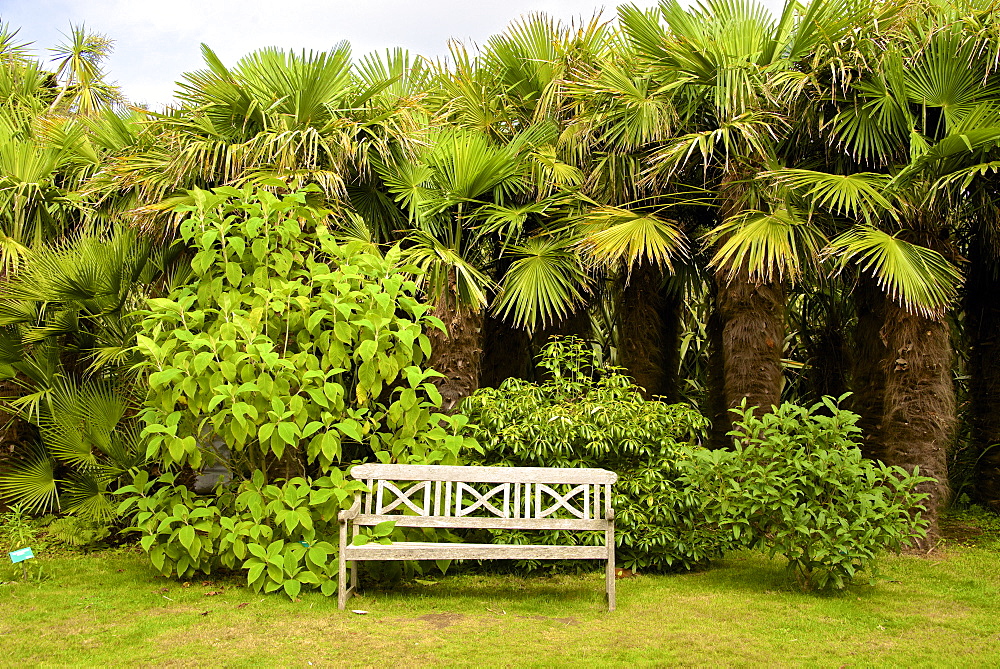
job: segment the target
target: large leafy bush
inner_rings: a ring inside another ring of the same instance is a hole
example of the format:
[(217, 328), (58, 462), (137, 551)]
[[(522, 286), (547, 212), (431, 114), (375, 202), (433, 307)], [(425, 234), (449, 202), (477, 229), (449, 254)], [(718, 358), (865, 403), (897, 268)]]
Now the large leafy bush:
[(149, 392), (142, 418), (148, 455), (165, 469), (200, 468), (221, 461), (234, 479), (217, 497), (197, 498), (171, 474), (157, 482), (138, 478), (122, 506), (136, 512), (135, 525), (144, 535), (142, 543), (162, 573), (186, 576), (221, 566), (246, 570), (250, 584), (266, 591), (282, 588), (292, 597), (303, 586), (332, 591), (333, 542), (329, 540), (337, 510), (347, 507), (360, 484), (343, 476), (340, 468), (357, 459), (426, 464), (453, 464), (467, 440), (462, 434), (467, 419), (437, 412), (441, 399), (431, 380), (435, 373), (420, 366), (430, 351), (425, 329), (441, 325), (416, 298), (416, 287), (407, 268), (397, 266), (398, 248), (383, 257), (359, 245), (339, 246), (331, 236), (321, 215), (306, 204), (307, 192), (279, 197), (267, 192), (221, 188), (211, 192), (197, 191), (179, 231), (192, 250), (193, 281), (163, 299), (151, 300), (138, 344), (149, 360)]
[(260, 470), (253, 477), (223, 489), (218, 496), (198, 497), (187, 486), (175, 485), (175, 474), (167, 474), (151, 482), (144, 473), (137, 477), (133, 485), (122, 491), (131, 494), (122, 505), (128, 509), (134, 507), (137, 526), (144, 533), (139, 543), (149, 554), (153, 566), (166, 576), (189, 577), (199, 573), (207, 575), (220, 568), (246, 570), (249, 585), (266, 592), (282, 589), (291, 597), (298, 595), (303, 586), (320, 588), (327, 596), (336, 591), (336, 542), (329, 540), (337, 531), (337, 514), (353, 490), (364, 486), (358, 481), (345, 481), (340, 470), (332, 470), (331, 476), (309, 481), (299, 477), (268, 484)]
[(839, 408), (830, 397), (809, 408), (787, 403), (768, 414), (755, 416), (752, 408), (736, 408), (733, 451), (696, 451), (686, 481), (703, 490), (707, 516), (737, 543), (772, 555), (783, 554), (803, 589), (840, 589), (851, 583), (859, 572), (867, 572), (872, 582), (877, 574), (876, 556), (884, 550), (900, 550), (910, 540), (924, 535), (927, 523), (921, 516), (919, 504), (925, 495), (916, 492), (915, 486), (927, 478), (863, 458), (854, 438), (859, 432), (857, 415)]
[(198, 467), (221, 454), (212, 444), (218, 438), (232, 454), (227, 463), (233, 472), (283, 469), (290, 476), (324, 471), (346, 459), (372, 455), (384, 461), (452, 462), (464, 440), (449, 427), (461, 428), (462, 417), (450, 418), (434, 411), (441, 398), (430, 380), (436, 373), (419, 367), (431, 351), (424, 329), (441, 325), (428, 314), (430, 307), (416, 300), (416, 286), (404, 268), (395, 266), (400, 254), (396, 248), (385, 258), (366, 251), (362, 244), (339, 246), (314, 210), (306, 206), (304, 192), (278, 198), (267, 192), (221, 188), (211, 193), (198, 191), (180, 233), (196, 252), (191, 262), (194, 281), (175, 290), (167, 298), (151, 300), (138, 347), (150, 358), (149, 393), (144, 413), (147, 454), (167, 464)]
[[(691, 447), (702, 439), (707, 420), (689, 405), (646, 401), (628, 377), (596, 366), (592, 348), (572, 338), (552, 342), (541, 351), (539, 365), (550, 379), (538, 384), (510, 378), (497, 389), (480, 389), (461, 405), (474, 425), (473, 433), (484, 450), (479, 463), (488, 465), (607, 468), (620, 474), (614, 497), (619, 562), (632, 569), (689, 569), (719, 554), (721, 547), (716, 531), (704, 521), (698, 493), (681, 481), (680, 462), (691, 458)], [(596, 542), (602, 540), (592, 534), (547, 532), (530, 535), (531, 543)], [(523, 543), (530, 540), (525, 532), (495, 532), (503, 542)]]

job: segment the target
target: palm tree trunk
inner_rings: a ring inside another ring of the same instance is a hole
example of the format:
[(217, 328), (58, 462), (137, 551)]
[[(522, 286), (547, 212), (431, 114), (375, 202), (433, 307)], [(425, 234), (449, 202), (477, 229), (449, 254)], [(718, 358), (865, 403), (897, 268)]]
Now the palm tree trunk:
[(677, 386), (680, 348), (682, 295), (673, 286), (663, 285), (663, 274), (660, 268), (646, 261), (634, 268), (622, 291), (622, 301), (619, 311), (620, 326), (618, 336), (619, 362), (642, 389), (645, 398), (661, 397), (668, 402), (677, 402), (679, 395)]
[(887, 354), (883, 366), (885, 377), (884, 412), (879, 428), (885, 462), (912, 471), (918, 467), (921, 475), (931, 477), (934, 481), (920, 485), (919, 490), (930, 495), (923, 504), (927, 510), (924, 517), (930, 521), (927, 539), (920, 542), (922, 548), (931, 548), (939, 538), (938, 515), (947, 497), (947, 450), (951, 440), (955, 419), (955, 397), (951, 372), (952, 354), (949, 328), (946, 322), (910, 313), (894, 302), (886, 301), (885, 320), (881, 331)]
[(447, 330), (447, 334), (433, 327), (428, 333), (432, 348), (429, 366), (445, 376), (434, 381), (442, 396), (442, 410), (449, 413), (456, 412), (461, 401), (479, 388), (480, 371), (484, 340), (483, 325), (483, 315), (481, 311), (473, 311), (458, 305), (454, 295), (447, 291), (441, 296), (431, 313), (442, 320)]
[(682, 316), (684, 305), (684, 296), (682, 286), (669, 284), (662, 289), (661, 315), (662, 323), (663, 378), (662, 385), (663, 389), (662, 396), (667, 403), (675, 403), (681, 401), (680, 382), (680, 366), (681, 340), (683, 332)]
[(744, 270), (732, 278), (724, 269), (713, 275), (717, 321), (714, 325), (721, 353), (715, 357), (715, 364), (721, 363), (723, 397), (721, 403), (727, 410), (721, 425), (715, 428), (716, 432), (731, 425), (728, 409), (737, 406), (745, 399), (748, 406), (756, 407), (756, 414), (766, 413), (780, 403), (783, 380), (781, 361), (784, 339), (784, 290), (780, 283), (752, 283)]
[(985, 247), (986, 240), (980, 238), (974, 246), (970, 260), (965, 309), (968, 338), (970, 344), (969, 359), (969, 414), (972, 452), (978, 460), (974, 469), (975, 494), (980, 503), (1000, 512), (1000, 445), (1000, 407), (1000, 302), (996, 299), (1000, 292), (1000, 265)]
[(861, 428), (861, 449), (864, 456), (869, 459), (885, 461), (886, 457), (880, 435), (879, 427), (883, 421), (886, 380), (884, 365), (888, 355), (886, 345), (882, 338), (882, 328), (886, 321), (886, 309), (887, 299), (884, 293), (869, 275), (862, 273), (859, 277), (853, 296), (857, 318), (854, 340), (855, 354), (852, 369), (852, 393), (850, 409), (861, 417), (857, 425)]
[(706, 326), (706, 331), (708, 343), (707, 400), (708, 415), (711, 419), (710, 444), (713, 449), (729, 448), (733, 445), (728, 433), (733, 427), (725, 390), (725, 355), (723, 341), (723, 322), (718, 306), (717, 286), (715, 281), (709, 281), (710, 308)]

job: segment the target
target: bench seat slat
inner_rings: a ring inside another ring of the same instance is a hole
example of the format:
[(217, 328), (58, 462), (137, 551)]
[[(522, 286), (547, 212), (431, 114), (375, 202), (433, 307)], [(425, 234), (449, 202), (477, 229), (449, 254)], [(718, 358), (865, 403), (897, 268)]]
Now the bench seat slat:
[(346, 547), (345, 556), (347, 560), (416, 560), (449, 559), (594, 559), (607, 560), (609, 550), (603, 546), (516, 545), (443, 543), (423, 542), (395, 542), (387, 545), (373, 544)]
[(355, 466), (350, 472), (355, 479), (381, 479), (393, 481), (438, 481), (496, 483), (514, 482), (556, 484), (614, 484), (618, 478), (615, 472), (594, 468), (497, 467), (428, 465), (405, 465), (369, 463)]
[(460, 518), (437, 516), (421, 516), (360, 514), (351, 521), (356, 525), (373, 526), (386, 521), (395, 521), (398, 527), (418, 527), (523, 530), (585, 530), (604, 531), (609, 523), (605, 520), (582, 519), (524, 518), (472, 517), (465, 516)]

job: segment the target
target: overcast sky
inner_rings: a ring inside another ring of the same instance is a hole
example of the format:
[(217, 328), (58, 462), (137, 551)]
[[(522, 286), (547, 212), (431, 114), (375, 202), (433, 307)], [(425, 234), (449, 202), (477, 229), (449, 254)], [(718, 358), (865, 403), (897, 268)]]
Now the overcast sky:
[[(120, 84), (129, 99), (156, 107), (171, 101), (175, 82), (182, 73), (203, 67), (198, 44), (205, 42), (230, 66), (249, 51), (268, 46), (301, 49), (326, 50), (342, 39), (350, 40), (355, 58), (374, 50), (399, 46), (432, 58), (446, 54), (449, 37), (480, 44), (522, 14), (540, 10), (562, 19), (591, 16), (602, 8), (593, 0), (275, 0), (53, 0), (0, 0), (0, 20), (20, 30), (19, 39), (33, 42), (37, 55), (48, 57), (47, 49), (58, 43), (72, 22), (115, 39), (115, 52), (107, 64), (110, 79)], [(617, 1), (605, 5), (604, 18), (613, 18)], [(654, 6), (657, 0), (633, 0), (640, 7)], [(772, 7), (780, 0), (763, 0)]]

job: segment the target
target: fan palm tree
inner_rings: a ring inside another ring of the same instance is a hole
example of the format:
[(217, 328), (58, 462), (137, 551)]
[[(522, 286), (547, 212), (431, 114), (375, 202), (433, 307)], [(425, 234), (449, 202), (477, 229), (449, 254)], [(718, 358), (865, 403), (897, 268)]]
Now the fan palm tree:
[(34, 511), (77, 513), (92, 520), (107, 522), (114, 517), (116, 505), (110, 495), (118, 480), (130, 479), (145, 463), (145, 454), (138, 441), (135, 423), (142, 392), (133, 382), (136, 359), (135, 339), (141, 317), (137, 312), (161, 276), (163, 254), (156, 250), (151, 240), (138, 237), (134, 231), (120, 226), (106, 236), (86, 235), (31, 251), (20, 274), (0, 289), (0, 366), (20, 391), (4, 399), (4, 408), (37, 428), (38, 442), (20, 449), (11, 470), (0, 477), (0, 496)]
[(347, 206), (352, 196), (363, 196), (363, 180), (373, 156), (387, 154), (405, 140), (413, 125), (410, 114), (415, 102), (398, 91), (406, 69), (406, 54), (382, 64), (370, 58), (363, 62), (357, 75), (352, 70), (350, 46), (342, 42), (329, 52), (290, 52), (272, 48), (259, 50), (241, 59), (233, 69), (227, 68), (209, 47), (201, 46), (207, 69), (186, 74), (177, 86), (181, 107), (154, 116), (155, 139), (113, 165), (119, 186), (136, 190), (145, 206), (154, 205), (149, 214), (171, 210), (190, 188), (280, 182), (290, 189), (316, 183), (331, 206)]
[(483, 363), (483, 382), (494, 386), (510, 376), (528, 377), (534, 369), (530, 359), (550, 335), (562, 333), (590, 336), (590, 319), (585, 302), (591, 284), (572, 245), (573, 234), (557, 220), (564, 209), (551, 207), (554, 194), (570, 195), (583, 179), (574, 158), (559, 140), (574, 117), (566, 86), (568, 72), (608, 51), (612, 32), (596, 16), (577, 25), (561, 23), (543, 14), (531, 14), (511, 24), (503, 33), (490, 38), (480, 54), (473, 59), (461, 45), (453, 45), (454, 67), (439, 77), (440, 114), (444, 121), (483, 132), (503, 145), (516, 140), (522, 129), (534, 126), (554, 127), (554, 133), (541, 144), (523, 154), (530, 168), (529, 187), (507, 206), (490, 213), (489, 238), (498, 255), (488, 269), (490, 277), (497, 285), (499, 293), (483, 322), (487, 341)]
[(684, 9), (676, 1), (662, 1), (657, 11), (644, 12), (630, 6), (620, 9), (622, 25), (639, 58), (652, 73), (676, 114), (676, 132), (652, 154), (642, 173), (648, 186), (665, 190), (680, 179), (708, 190), (711, 207), (704, 208), (704, 195), (692, 201), (701, 208), (713, 259), (709, 268), (714, 306), (708, 329), (713, 352), (711, 395), (713, 399), (714, 439), (720, 445), (727, 442), (728, 409), (744, 399), (763, 411), (779, 402), (783, 380), (781, 362), (785, 330), (783, 268), (749, 252), (763, 233), (781, 248), (807, 253), (816, 248), (812, 238), (799, 238), (802, 229), (793, 210), (769, 207), (769, 202), (752, 183), (752, 177), (777, 163), (782, 142), (795, 126), (785, 101), (790, 75), (816, 71), (827, 65), (825, 58), (841, 41), (849, 39), (865, 14), (863, 3), (817, 0), (805, 6), (790, 1), (776, 19), (763, 6), (750, 1), (711, 2)]
[[(484, 344), (483, 319), (498, 287), (490, 274), (503, 246), (515, 259), (509, 270), (515, 277), (501, 289), (496, 308), (527, 325), (556, 315), (576, 298), (574, 283), (579, 281), (573, 259), (559, 256), (559, 240), (548, 240), (548, 246), (530, 243), (522, 245), (504, 243), (507, 233), (523, 224), (525, 219), (557, 204), (558, 197), (523, 205), (518, 203), (531, 189), (531, 163), (525, 155), (552, 138), (551, 126), (531, 126), (505, 145), (496, 142), (480, 131), (449, 127), (430, 132), (423, 150), (414, 157), (374, 166), (393, 197), (407, 213), (410, 223), (404, 246), (407, 260), (421, 270), (421, 285), (446, 329), (432, 335), (432, 356), (429, 365), (444, 375), (439, 384), (446, 410), (454, 410), (462, 399), (479, 387), (480, 362)], [(537, 258), (549, 260), (539, 282)]]
[(51, 48), (57, 66), (54, 76), (59, 90), (49, 106), (49, 112), (62, 114), (85, 115), (99, 111), (123, 101), (119, 88), (107, 81), (101, 64), (109, 56), (114, 42), (104, 35), (88, 31), (83, 25), (77, 26), (71, 25), (66, 42)]
[[(114, 113), (110, 105), (113, 97), (103, 96), (97, 91), (111, 90), (103, 81), (97, 62), (106, 55), (107, 42), (74, 27), (74, 43), (86, 51), (75, 60), (63, 60), (56, 74), (45, 71), (33, 60), (0, 29), (0, 42), (10, 57), (0, 63), (0, 174), (0, 270), (8, 275), (16, 272), (28, 250), (100, 220), (80, 193), (84, 183), (100, 169), (104, 151), (92, 141), (93, 129)], [(73, 74), (79, 67), (86, 70), (88, 93), (72, 82), (84, 74)]]
[(589, 266), (605, 279), (604, 299), (612, 303), (609, 339), (615, 349), (614, 361), (627, 370), (648, 397), (661, 396), (676, 399), (680, 324), (680, 293), (677, 282), (667, 283), (676, 262), (685, 260), (689, 245), (685, 229), (669, 211), (683, 185), (651, 188), (641, 178), (644, 163), (678, 130), (678, 114), (673, 105), (673, 83), (661, 81), (644, 63), (629, 42), (620, 39), (601, 58), (576, 64), (568, 90), (577, 115), (565, 136), (568, 151), (576, 156), (588, 175), (582, 190), (594, 204), (578, 220), (579, 248)]
[(799, 170), (778, 171), (768, 175), (818, 208), (838, 216), (848, 227), (827, 246), (826, 254), (836, 256), (838, 267), (854, 266), (858, 279), (859, 356), (853, 383), (862, 399), (856, 405), (863, 415), (866, 455), (931, 476), (935, 480), (923, 486), (931, 525), (928, 542), (935, 540), (937, 515), (947, 496), (947, 454), (956, 420), (950, 328), (945, 317), (956, 296), (961, 277), (951, 259), (957, 257), (952, 232), (958, 220), (957, 209), (940, 196), (940, 179), (995, 145), (1000, 136), (996, 103), (997, 90), (976, 54), (982, 46), (969, 39), (962, 22), (946, 15), (907, 19), (906, 31), (874, 59), (875, 67), (853, 85), (853, 104), (840, 111), (835, 120), (835, 138), (861, 159), (883, 165), (888, 174), (862, 173), (835, 175)]

